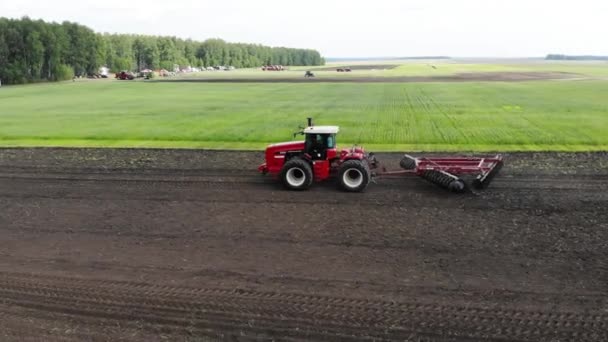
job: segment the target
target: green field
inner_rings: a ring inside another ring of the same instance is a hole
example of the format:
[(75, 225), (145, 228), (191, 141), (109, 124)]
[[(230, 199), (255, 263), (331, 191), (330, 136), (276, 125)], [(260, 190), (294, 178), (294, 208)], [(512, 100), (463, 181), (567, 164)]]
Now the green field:
[[(267, 143), (291, 140), (293, 131), (309, 116), (314, 117), (317, 124), (335, 124), (342, 127), (338, 142), (344, 146), (359, 143), (373, 150), (416, 151), (491, 151), (544, 150), (563, 151), (608, 150), (608, 81), (601, 79), (607, 67), (601, 65), (577, 64), (572, 68), (581, 69), (599, 79), (524, 82), (332, 83), (183, 83), (102, 80), (5, 87), (0, 87), (0, 146), (87, 146), (219, 148), (262, 149)], [(427, 66), (420, 63), (399, 67), (391, 73), (415, 74)], [(556, 69), (548, 63), (540, 66), (510, 66), (514, 68), (530, 68), (535, 70)], [(509, 66), (476, 66), (468, 65), (471, 70), (501, 69)], [(258, 71), (244, 71), (239, 74), (260, 75)], [(456, 67), (445, 64), (445, 69)]]

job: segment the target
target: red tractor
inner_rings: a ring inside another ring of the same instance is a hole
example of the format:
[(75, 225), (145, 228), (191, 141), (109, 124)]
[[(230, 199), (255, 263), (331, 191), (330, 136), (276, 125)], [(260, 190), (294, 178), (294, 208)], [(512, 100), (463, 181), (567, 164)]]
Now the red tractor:
[(355, 146), (349, 149), (338, 150), (336, 146), (336, 136), (339, 130), (338, 126), (314, 126), (311, 118), (308, 118), (308, 126), (297, 133), (305, 136), (304, 141), (285, 142), (270, 145), (266, 148), (265, 155), (266, 162), (257, 167), (260, 172), (278, 177), (286, 188), (292, 190), (307, 190), (314, 181), (322, 181), (332, 177), (337, 177), (340, 189), (350, 192), (360, 192), (366, 189), (372, 177), (414, 175), (454, 192), (464, 192), (469, 186), (465, 179), (474, 178), (470, 184), (479, 189), (487, 186), (503, 165), (502, 156), (484, 157), (413, 157), (405, 154), (400, 163), (403, 170), (389, 171), (380, 165), (373, 153), (366, 153), (362, 147)]
[(115, 78), (121, 80), (132, 80), (136, 77), (131, 72), (127, 71), (122, 71), (120, 72), (115, 74)]

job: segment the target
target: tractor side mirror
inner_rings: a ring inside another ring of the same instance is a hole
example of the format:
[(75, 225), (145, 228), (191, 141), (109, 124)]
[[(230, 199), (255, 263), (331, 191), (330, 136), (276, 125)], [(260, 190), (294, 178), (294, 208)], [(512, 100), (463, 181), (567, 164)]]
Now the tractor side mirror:
[(293, 138), (294, 138), (298, 135), (303, 135), (304, 133), (304, 131), (305, 127), (304, 127), (300, 125), (299, 124), (298, 128), (300, 131), (293, 133)]

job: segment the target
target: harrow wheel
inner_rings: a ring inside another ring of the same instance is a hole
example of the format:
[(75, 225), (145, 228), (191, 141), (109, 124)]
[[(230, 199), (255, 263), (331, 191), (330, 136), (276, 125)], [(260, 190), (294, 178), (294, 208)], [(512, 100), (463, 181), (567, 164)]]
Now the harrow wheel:
[(449, 191), (456, 193), (461, 193), (465, 191), (466, 187), (466, 186), (463, 180), (459, 179), (456, 179), (449, 183), (448, 188)]
[(284, 186), (290, 190), (305, 190), (309, 188), (313, 181), (313, 173), (310, 164), (306, 161), (300, 158), (295, 157), (286, 162), (281, 170), (280, 177)]
[(348, 160), (341, 165), (338, 175), (340, 188), (345, 191), (352, 192), (363, 192), (369, 184), (371, 172), (369, 167), (366, 161), (354, 160)]
[(463, 193), (466, 189), (466, 185), (463, 180), (455, 176), (443, 171), (434, 170), (430, 170), (425, 172), (421, 176), (428, 181), (452, 192), (457, 193)]
[(401, 167), (406, 170), (412, 170), (416, 168), (416, 159), (406, 155), (401, 159), (400, 164)]

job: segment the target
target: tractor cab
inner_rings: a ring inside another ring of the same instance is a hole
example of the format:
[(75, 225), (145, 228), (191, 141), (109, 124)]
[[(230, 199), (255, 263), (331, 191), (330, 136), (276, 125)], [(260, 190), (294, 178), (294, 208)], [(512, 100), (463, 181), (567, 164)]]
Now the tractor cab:
[(336, 149), (336, 136), (339, 131), (339, 126), (310, 126), (306, 128), (302, 132), (305, 136), (305, 140), (304, 153), (309, 155), (312, 160), (330, 160), (336, 157), (337, 154)]

